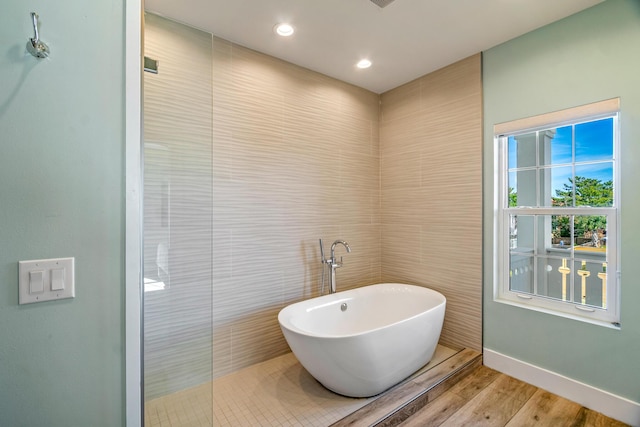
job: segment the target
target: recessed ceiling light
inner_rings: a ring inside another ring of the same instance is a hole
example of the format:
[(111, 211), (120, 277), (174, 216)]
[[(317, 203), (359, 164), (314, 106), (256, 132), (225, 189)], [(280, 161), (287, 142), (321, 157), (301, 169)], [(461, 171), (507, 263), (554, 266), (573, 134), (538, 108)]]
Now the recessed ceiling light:
[(356, 65), (358, 68), (363, 69), (369, 68), (372, 64), (370, 60), (366, 59), (361, 59)]
[(294, 32), (294, 27), (291, 25), (287, 23), (280, 23), (282, 24), (277, 24), (275, 27), (275, 31), (278, 35), (286, 37), (291, 36)]

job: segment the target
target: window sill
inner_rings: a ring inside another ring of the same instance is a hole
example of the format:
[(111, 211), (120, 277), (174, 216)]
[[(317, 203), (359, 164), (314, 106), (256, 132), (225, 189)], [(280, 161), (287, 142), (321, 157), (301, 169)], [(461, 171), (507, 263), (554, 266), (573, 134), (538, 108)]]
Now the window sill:
[(494, 298), (494, 302), (521, 308), (538, 312), (564, 318), (591, 324), (615, 330), (620, 330), (622, 326), (618, 323), (613, 323), (605, 320), (595, 319), (565, 312), (542, 307), (522, 301), (518, 301), (500, 297)]

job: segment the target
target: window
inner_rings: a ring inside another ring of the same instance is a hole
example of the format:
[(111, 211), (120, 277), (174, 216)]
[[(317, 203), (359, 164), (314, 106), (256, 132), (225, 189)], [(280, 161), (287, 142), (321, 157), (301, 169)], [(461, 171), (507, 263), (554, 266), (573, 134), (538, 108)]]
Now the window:
[(619, 100), (615, 99), (527, 119), (496, 125), (494, 131), (498, 149), (497, 166), (497, 186), (498, 208), (496, 212), (497, 273), (496, 300), (569, 317), (619, 326), (618, 250), (619, 232), (618, 223), (619, 213), (618, 168), (617, 155), (619, 151), (618, 120)]

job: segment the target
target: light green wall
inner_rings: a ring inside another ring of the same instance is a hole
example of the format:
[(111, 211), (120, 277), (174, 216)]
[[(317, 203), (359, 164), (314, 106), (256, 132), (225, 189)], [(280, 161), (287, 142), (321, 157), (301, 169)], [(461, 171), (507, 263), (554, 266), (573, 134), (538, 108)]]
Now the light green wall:
[[(3, 0), (0, 15), (0, 422), (2, 426), (116, 426), (124, 424), (124, 284), (124, 2), (105, 0), (90, 1), (64, 0), (58, 2)], [(18, 306), (17, 261), (22, 260), (71, 256), (76, 258), (76, 299)], [(38, 11), (41, 21), (40, 36), (51, 48), (51, 58), (39, 61), (25, 53), (25, 43), (33, 34), (29, 12)]]
[[(483, 56), (484, 117), (485, 134), (484, 139), (484, 254), (484, 347), (635, 401), (640, 403), (640, 370), (637, 365), (640, 358), (640, 286), (636, 269), (640, 254), (640, 226), (640, 194), (637, 189), (640, 178), (640, 43), (640, 2), (636, 0), (610, 0), (583, 12), (488, 50)], [(527, 310), (493, 302), (493, 289), (493, 170), (494, 146), (492, 130), (494, 124), (620, 96), (621, 100), (622, 183), (621, 187), (622, 279), (621, 330), (616, 330)]]

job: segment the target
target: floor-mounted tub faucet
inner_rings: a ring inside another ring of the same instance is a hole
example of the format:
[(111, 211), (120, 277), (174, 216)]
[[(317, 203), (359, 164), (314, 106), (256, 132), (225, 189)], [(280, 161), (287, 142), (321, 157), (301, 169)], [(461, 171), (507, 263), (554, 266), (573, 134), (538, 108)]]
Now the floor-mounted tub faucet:
[(329, 259), (325, 259), (323, 247), (322, 239), (320, 239), (321, 261), (323, 263), (322, 280), (322, 289), (321, 293), (325, 292), (324, 291), (324, 264), (326, 264), (330, 267), (329, 286), (329, 293), (336, 293), (336, 278), (335, 273), (337, 268), (343, 266), (342, 256), (338, 262), (335, 255), (335, 249), (337, 245), (343, 245), (346, 249), (348, 253), (352, 252), (347, 242), (343, 240), (338, 240), (334, 241), (331, 247), (331, 256)]

